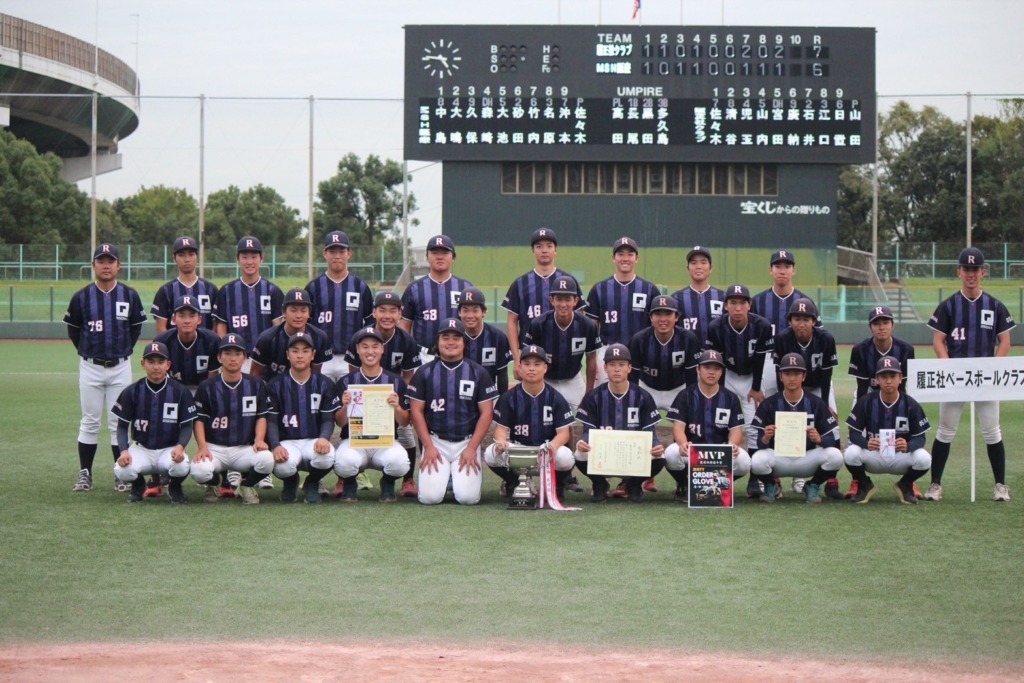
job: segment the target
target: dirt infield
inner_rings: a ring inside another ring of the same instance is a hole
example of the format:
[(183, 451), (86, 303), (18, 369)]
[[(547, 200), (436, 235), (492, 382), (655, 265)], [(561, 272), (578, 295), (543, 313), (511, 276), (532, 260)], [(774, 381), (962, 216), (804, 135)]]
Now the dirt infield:
[(631, 681), (753, 682), (775, 680), (799, 682), (832, 679), (856, 682), (916, 683), (922, 680), (934, 682), (990, 683), (1021, 680), (1022, 670), (946, 666), (905, 668), (895, 666), (791, 660), (770, 660), (710, 654), (695, 655), (665, 650), (641, 650), (629, 652), (498, 645), (471, 647), (452, 647), (419, 643), (333, 643), (288, 641), (245, 644), (132, 643), (128, 644), (19, 645), (0, 648), (0, 680), (19, 682), (53, 681), (94, 682), (141, 679), (153, 682), (242, 680), (251, 681), (298, 681), (306, 683), (325, 681), (444, 681), (452, 683), (480, 681), (606, 682)]

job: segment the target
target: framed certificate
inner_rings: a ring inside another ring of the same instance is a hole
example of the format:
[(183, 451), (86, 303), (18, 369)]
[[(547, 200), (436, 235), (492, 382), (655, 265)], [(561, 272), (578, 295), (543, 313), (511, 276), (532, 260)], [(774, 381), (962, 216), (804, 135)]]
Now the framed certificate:
[(389, 448), (394, 442), (394, 408), (387, 401), (394, 389), (389, 383), (388, 385), (349, 385), (351, 400), (348, 406), (350, 444), (355, 448)]
[(605, 430), (594, 429), (589, 432), (589, 444), (592, 448), (588, 456), (588, 474), (607, 476), (634, 476), (649, 477), (651, 470), (651, 454), (653, 434), (648, 431)]
[(808, 414), (803, 412), (777, 412), (775, 416), (776, 420), (775, 424), (774, 447), (775, 452), (778, 456), (799, 458), (806, 455), (806, 449)]

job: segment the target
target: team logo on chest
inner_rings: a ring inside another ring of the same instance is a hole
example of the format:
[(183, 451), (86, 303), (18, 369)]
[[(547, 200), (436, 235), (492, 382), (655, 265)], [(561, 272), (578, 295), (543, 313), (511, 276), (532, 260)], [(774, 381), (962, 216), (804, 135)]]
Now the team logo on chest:
[(257, 396), (244, 396), (242, 400), (242, 411), (243, 415), (250, 416), (256, 414)]
[(646, 311), (648, 298), (646, 293), (634, 293), (632, 297), (632, 309), (635, 311)]
[(586, 345), (586, 339), (584, 338), (572, 337), (570, 344), (570, 350), (572, 355), (578, 355), (583, 353)]
[(496, 347), (484, 347), (481, 351), (481, 363), (484, 365), (494, 365), (496, 360)]
[(392, 368), (396, 368), (400, 367), (404, 357), (404, 352), (393, 352), (391, 355), (391, 364)]
[(449, 293), (450, 304), (449, 304), (452, 310), (457, 310), (461, 292), (453, 290)]
[(115, 317), (119, 320), (127, 320), (129, 315), (130, 307), (130, 302), (121, 302), (119, 301), (115, 303)]
[(209, 355), (200, 355), (196, 357), (196, 370), (199, 372), (203, 372), (208, 370), (209, 364)]
[(627, 427), (639, 427), (640, 420), (639, 419), (639, 408), (633, 407), (628, 407), (627, 410)]
[(553, 412), (551, 406), (543, 406), (542, 417), (542, 421), (544, 425), (548, 425), (553, 424)]
[(211, 310), (211, 305), (210, 296), (205, 294), (201, 294), (197, 296), (197, 301), (201, 312), (206, 313)]
[(177, 422), (178, 416), (178, 405), (175, 403), (168, 403), (163, 406), (163, 413), (162, 417), (164, 422)]
[(472, 399), (475, 392), (475, 381), (469, 380), (461, 380), (459, 383), (459, 397), (465, 399)]
[(271, 297), (268, 295), (261, 295), (259, 300), (261, 313), (266, 314), (271, 314)]
[(310, 393), (310, 402), (311, 412), (315, 412), (319, 410), (321, 403), (321, 393)]
[(672, 368), (678, 368), (684, 365), (685, 359), (685, 351), (673, 351), (671, 356)]
[(712, 317), (719, 317), (722, 315), (723, 307), (723, 301), (714, 300), (710, 302), (710, 309)]
[(731, 414), (730, 410), (725, 408), (716, 408), (714, 422), (717, 427), (727, 427), (729, 423), (729, 419)]
[(983, 329), (992, 329), (994, 325), (994, 311), (989, 309), (981, 309), (980, 324)]
[(904, 416), (897, 416), (895, 422), (895, 430), (898, 432), (909, 432), (909, 419)]
[(361, 298), (359, 292), (347, 292), (346, 295), (346, 306), (347, 310), (358, 310), (360, 303)]

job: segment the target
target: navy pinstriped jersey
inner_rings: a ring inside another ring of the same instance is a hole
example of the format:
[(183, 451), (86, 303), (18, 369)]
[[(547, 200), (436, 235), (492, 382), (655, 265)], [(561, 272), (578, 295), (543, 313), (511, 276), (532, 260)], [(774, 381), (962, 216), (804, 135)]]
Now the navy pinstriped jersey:
[(772, 336), (777, 336), (789, 326), (787, 315), (790, 307), (795, 300), (802, 298), (811, 298), (795, 288), (787, 297), (780, 297), (772, 287), (753, 296), (750, 311), (768, 320), (772, 327)]
[(770, 354), (774, 347), (774, 338), (771, 332), (771, 324), (759, 315), (748, 313), (748, 322), (740, 331), (734, 328), (727, 314), (712, 322), (705, 343), (705, 348), (717, 350), (722, 356), (727, 369), (739, 375), (751, 375), (755, 371), (755, 355)]
[[(399, 375), (403, 372), (417, 369), (422, 363), (420, 355), (421, 349), (410, 334), (404, 330), (396, 327), (391, 338), (384, 343), (384, 350), (380, 362), (383, 369)], [(358, 357), (355, 344), (350, 341), (344, 359), (350, 366), (357, 367), (362, 363)]]
[(328, 335), (334, 355), (341, 355), (346, 351), (350, 338), (354, 332), (365, 325), (372, 324), (373, 300), (369, 287), (358, 277), (350, 273), (340, 282), (336, 282), (325, 273), (307, 284), (305, 288), (313, 304), (311, 321)]
[(875, 375), (878, 360), (883, 357), (891, 357), (899, 361), (904, 379), (908, 376), (908, 360), (915, 358), (915, 351), (913, 345), (901, 339), (891, 337), (892, 345), (886, 353), (879, 352), (875, 346), (873, 338), (866, 339), (854, 346), (851, 352), (849, 370), (849, 374), (860, 380), (869, 380), (870, 390), (876, 390), (878, 386)]
[[(525, 329), (530, 321), (541, 316), (552, 309), (549, 296), (551, 282), (558, 276), (573, 277), (557, 267), (550, 275), (543, 277), (533, 270), (518, 277), (509, 287), (501, 307), (506, 310), (519, 316), (520, 331)], [(577, 281), (577, 294), (580, 298), (575, 310), (581, 310), (586, 304), (582, 297), (582, 292)]]
[(475, 338), (467, 332), (469, 342), (465, 356), (485, 368), (495, 381), (500, 371), (504, 372), (513, 359), (507, 336), (505, 333), (488, 323), (484, 323), (483, 329)]
[[(820, 447), (839, 447), (839, 431), (838, 422), (822, 399), (808, 392), (804, 391), (801, 399), (794, 404), (789, 403), (783, 392), (779, 392), (767, 398), (758, 406), (752, 423), (753, 427), (763, 432), (765, 427), (776, 423), (776, 412), (804, 412), (807, 416), (807, 425), (815, 427), (822, 440)], [(805, 446), (809, 450), (819, 447), (807, 437)], [(774, 438), (769, 441), (768, 448), (774, 448)], [(758, 436), (758, 447), (763, 444)]]
[(237, 383), (230, 385), (219, 375), (201, 383), (195, 395), (195, 403), (199, 420), (203, 423), (207, 442), (221, 446), (234, 446), (251, 445), (255, 438), (256, 421), (260, 418), (267, 418), (270, 409), (266, 386), (262, 380), (243, 375)]
[(213, 332), (205, 328), (198, 328), (196, 339), (186, 346), (179, 338), (177, 329), (172, 328), (156, 337), (155, 341), (162, 342), (167, 345), (171, 362), (170, 375), (188, 387), (195, 388), (208, 377), (208, 373), (219, 369), (218, 350), (220, 338)]
[(81, 357), (112, 361), (127, 358), (131, 355), (139, 330), (133, 335), (132, 327), (141, 325), (147, 318), (137, 291), (117, 281), (109, 292), (103, 292), (95, 282), (74, 293), (64, 317), (65, 324), (80, 329), (80, 335), (77, 350)]
[(669, 421), (680, 422), (685, 425), (687, 442), (701, 444), (728, 444), (731, 429), (744, 426), (744, 415), (738, 398), (734, 393), (723, 387), (718, 387), (717, 393), (709, 397), (702, 392), (699, 385), (685, 388), (676, 397), (666, 416)]
[[(776, 335), (774, 345), (774, 362), (777, 367), (780, 359), (788, 353), (797, 353), (803, 356), (807, 367), (807, 371), (803, 385), (810, 388), (823, 388), (823, 371), (836, 367), (838, 363), (838, 359), (835, 341), (831, 333), (820, 327), (813, 328), (811, 340), (805, 346), (799, 343), (792, 328), (787, 327), (782, 333)], [(782, 389), (781, 380), (777, 379), (780, 393)]]
[(272, 379), (267, 385), (267, 392), (269, 403), (269, 420), (276, 420), (280, 441), (319, 438), (324, 422), (334, 423), (334, 415), (340, 405), (334, 382), (329, 377), (313, 372), (305, 382), (299, 383), (288, 371)]
[(584, 426), (583, 440), (587, 440), (590, 429), (606, 429), (654, 432), (655, 426), (660, 420), (660, 414), (651, 395), (631, 381), (625, 394), (618, 396), (613, 393), (608, 384), (603, 384), (586, 394), (578, 407), (576, 417)]
[(911, 397), (901, 392), (896, 402), (892, 405), (886, 405), (878, 391), (873, 391), (858, 399), (846, 422), (852, 432), (866, 433), (866, 439), (877, 438), (881, 429), (895, 429), (897, 438), (903, 438), (909, 442), (912, 437), (925, 434), (931, 428), (928, 419), (919, 403)]
[(417, 371), (408, 387), (407, 396), (410, 402), (417, 401), (425, 404), (424, 414), (429, 431), (445, 441), (461, 441), (471, 436), (480, 417), (479, 403), (496, 400), (497, 388), (486, 370), (472, 361), (464, 360), (450, 366), (437, 358), (423, 366)]
[(658, 340), (653, 328), (649, 327), (635, 334), (630, 341), (629, 346), (633, 369), (630, 379), (634, 382), (642, 381), (648, 387), (661, 391), (677, 389), (685, 384), (693, 384), (697, 380), (696, 370), (697, 362), (701, 352), (701, 344), (694, 333), (677, 326), (671, 338), (664, 345)]
[(169, 327), (174, 327), (173, 316), (173, 308), (175, 299), (180, 296), (191, 296), (199, 308), (202, 316), (202, 326), (213, 331), (215, 323), (213, 313), (219, 289), (212, 282), (199, 277), (194, 285), (188, 287), (178, 279), (171, 280), (160, 287), (155, 296), (151, 309), (152, 317), (166, 320)]
[(154, 387), (146, 377), (124, 388), (111, 410), (115, 416), (130, 427), (131, 438), (145, 449), (158, 450), (172, 447), (178, 444), (182, 426), (196, 419), (197, 411), (190, 391), (182, 384), (171, 378), (166, 378), (161, 385)]
[[(280, 324), (272, 327), (263, 332), (256, 341), (250, 354), (251, 359), (265, 367), (262, 377), (267, 383), (276, 376), (285, 373), (290, 366), (287, 356), (287, 344), (289, 336), (285, 329), (285, 324)], [(313, 364), (318, 365), (328, 362), (333, 358), (333, 351), (326, 332), (308, 323), (303, 331), (309, 334), (313, 339), (315, 347), (314, 352)]]
[(939, 304), (928, 323), (929, 327), (946, 335), (945, 341), (949, 357), (958, 358), (993, 357), (998, 343), (998, 335), (1013, 329), (1016, 325), (1004, 304), (994, 297), (983, 292), (975, 299), (970, 300), (959, 291)]
[(421, 347), (430, 348), (433, 344), (441, 321), (450, 318), (458, 318), (457, 304), (460, 293), (473, 285), (469, 281), (452, 275), (442, 283), (435, 281), (429, 275), (412, 282), (403, 293), (401, 301), (402, 307), (402, 318), (412, 322), (412, 336)]
[(500, 396), (494, 410), (494, 423), (508, 429), (510, 442), (528, 446), (538, 446), (553, 439), (558, 429), (573, 425), (574, 420), (572, 412), (564, 398), (558, 391), (546, 384), (541, 392), (535, 396), (529, 393), (521, 383)]
[(692, 331), (702, 343), (706, 337), (707, 331), (712, 321), (723, 315), (725, 295), (721, 289), (710, 286), (702, 292), (698, 292), (689, 286), (672, 293), (677, 302), (680, 310), (680, 319), (679, 324), (685, 329)]
[(623, 284), (619, 282), (612, 276), (594, 285), (590, 290), (587, 297), (586, 315), (597, 321), (603, 344), (621, 343), (627, 346), (635, 334), (650, 325), (648, 307), (653, 297), (658, 295), (659, 291), (655, 285), (639, 277), (634, 277), (629, 283)]
[(283, 293), (275, 284), (262, 277), (252, 286), (247, 285), (239, 278), (224, 285), (219, 291), (213, 317), (218, 321), (226, 324), (228, 332), (236, 333), (244, 339), (247, 347), (251, 348), (261, 333), (271, 327), (274, 321), (282, 317)]
[(556, 380), (571, 379), (580, 373), (586, 353), (595, 351), (603, 345), (594, 321), (576, 311), (569, 325), (564, 329), (556, 323), (554, 311), (550, 311), (531, 321), (524, 336), (520, 339), (524, 345), (529, 344), (539, 345), (545, 349), (548, 355), (549, 366), (546, 378)]

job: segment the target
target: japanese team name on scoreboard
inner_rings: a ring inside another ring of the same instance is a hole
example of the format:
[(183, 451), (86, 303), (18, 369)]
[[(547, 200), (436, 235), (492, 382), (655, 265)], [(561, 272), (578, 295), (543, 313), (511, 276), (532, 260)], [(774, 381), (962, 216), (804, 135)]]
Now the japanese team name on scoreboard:
[(679, 26), (416, 26), (406, 26), (405, 103), (405, 159), (431, 160), (693, 161), (860, 164), (874, 161), (875, 118), (875, 31), (871, 28)]

